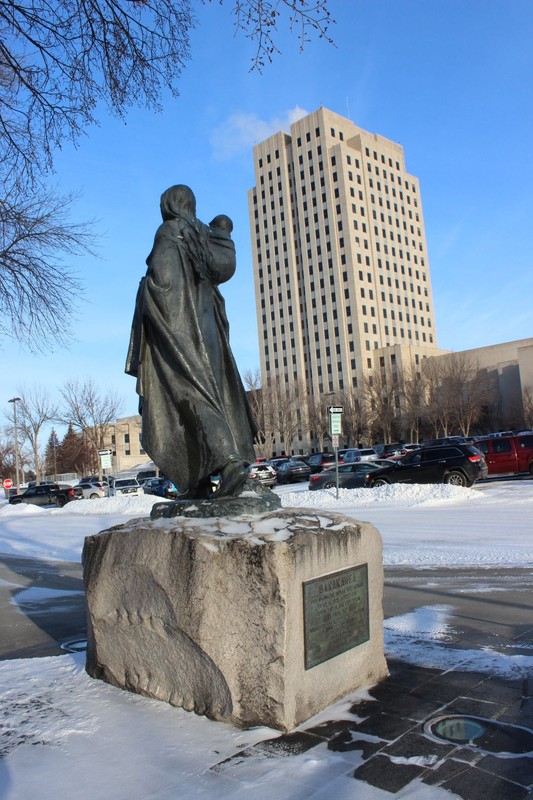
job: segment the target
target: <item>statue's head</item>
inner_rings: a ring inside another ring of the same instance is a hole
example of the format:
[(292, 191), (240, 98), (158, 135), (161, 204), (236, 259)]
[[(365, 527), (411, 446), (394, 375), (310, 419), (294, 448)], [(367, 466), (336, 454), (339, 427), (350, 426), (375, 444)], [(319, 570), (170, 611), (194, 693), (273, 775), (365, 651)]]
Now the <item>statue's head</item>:
[(175, 185), (166, 190), (161, 196), (160, 207), (163, 220), (166, 221), (184, 215), (190, 218), (195, 218), (196, 214), (196, 201), (195, 196), (191, 189), (185, 185)]
[(210, 227), (223, 232), (230, 234), (233, 230), (233, 223), (230, 217), (222, 214), (217, 216), (209, 223)]

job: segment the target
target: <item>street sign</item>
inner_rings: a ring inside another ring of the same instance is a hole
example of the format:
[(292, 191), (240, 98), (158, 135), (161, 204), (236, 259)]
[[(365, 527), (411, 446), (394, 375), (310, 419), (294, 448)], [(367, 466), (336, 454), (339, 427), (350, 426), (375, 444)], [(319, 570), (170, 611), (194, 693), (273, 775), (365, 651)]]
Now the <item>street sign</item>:
[(112, 450), (102, 450), (104, 451), (99, 451), (99, 453), (102, 469), (110, 469), (112, 466)]
[(13, 486), (13, 482), (11, 479), (7, 478), (8, 479), (4, 479), (3, 484), (3, 488), (7, 490), (11, 489)]
[(338, 435), (342, 433), (342, 415), (337, 413), (335, 414), (330, 414), (329, 423), (329, 431), (331, 435)]
[(331, 438), (332, 442), (332, 445), (334, 449), (338, 449), (339, 445), (339, 440), (340, 438), (338, 434), (334, 434)]
[(328, 406), (327, 409), (329, 414), (342, 414), (343, 412), (343, 407), (335, 406)]

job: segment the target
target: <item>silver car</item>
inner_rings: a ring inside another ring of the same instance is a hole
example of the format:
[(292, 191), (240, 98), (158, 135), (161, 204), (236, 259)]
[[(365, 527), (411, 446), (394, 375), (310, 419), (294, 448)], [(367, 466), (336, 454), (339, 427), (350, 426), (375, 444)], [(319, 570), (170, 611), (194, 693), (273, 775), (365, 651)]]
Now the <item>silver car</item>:
[(74, 487), (74, 493), (77, 498), (82, 499), (97, 499), (109, 496), (108, 485), (96, 481), (94, 482), (81, 482)]
[(376, 461), (379, 457), (378, 453), (372, 448), (350, 448), (342, 451), (342, 456), (340, 451), (339, 456), (343, 463), (347, 463), (371, 461)]
[(277, 474), (275, 469), (268, 463), (259, 462), (253, 464), (248, 467), (248, 476), (254, 479), (258, 479), (263, 485), (270, 486), (274, 485), (277, 481)]
[(119, 478), (114, 480), (111, 490), (111, 496), (140, 496), (143, 492), (142, 487), (139, 483), (136, 478)]

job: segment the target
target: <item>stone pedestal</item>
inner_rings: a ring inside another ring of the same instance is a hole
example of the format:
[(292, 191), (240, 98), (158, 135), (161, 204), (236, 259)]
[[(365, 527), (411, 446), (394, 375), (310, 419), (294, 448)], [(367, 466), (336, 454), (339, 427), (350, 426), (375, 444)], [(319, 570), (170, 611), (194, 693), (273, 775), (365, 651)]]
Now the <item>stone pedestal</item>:
[(376, 683), (388, 673), (383, 653), (382, 612), (383, 577), (381, 539), (372, 525), (337, 514), (309, 509), (283, 509), (260, 516), (219, 519), (138, 519), (85, 539), (83, 560), (88, 609), (87, 672), (120, 687), (240, 726), (264, 725), (288, 731), (351, 691)]

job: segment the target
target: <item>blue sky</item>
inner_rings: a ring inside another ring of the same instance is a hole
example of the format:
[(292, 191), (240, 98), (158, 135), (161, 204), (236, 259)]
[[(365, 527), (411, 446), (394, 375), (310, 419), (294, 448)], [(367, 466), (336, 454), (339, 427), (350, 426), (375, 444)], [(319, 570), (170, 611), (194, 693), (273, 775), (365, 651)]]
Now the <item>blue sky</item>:
[(159, 220), (160, 192), (174, 183), (188, 183), (196, 193), (199, 217), (207, 221), (220, 212), (232, 216), (238, 257), (238, 274), (224, 288), (233, 349), (241, 372), (259, 368), (259, 362), (246, 191), (253, 185), (252, 144), (289, 125), (291, 114), (312, 111), (322, 105), (352, 119), (357, 125), (403, 144), (408, 170), (419, 177), (428, 244), (439, 347), (460, 350), (533, 336), (533, 190), (533, 3), (522, 0), (331, 0), (333, 47), (322, 40), (309, 43), (301, 54), (296, 38), (283, 29), (277, 40), (282, 53), (261, 74), (248, 71), (255, 46), (234, 31), (230, 0), (223, 3), (198, 4), (198, 26), (191, 36), (192, 58), (182, 77), (178, 99), (166, 97), (162, 114), (132, 108), (125, 122), (110, 117), (102, 107), (100, 127), (89, 129), (76, 148), (67, 144), (57, 155), (55, 181), (63, 191), (80, 190), (84, 193), (75, 208), (75, 219), (97, 219), (100, 258), (80, 258), (75, 265), (87, 287), (79, 305), (70, 348), (35, 357), (6, 340), (1, 344), (2, 410), (22, 386), (43, 386), (53, 395), (66, 380), (92, 377), (103, 388), (124, 396), (124, 414), (136, 413), (135, 381), (123, 373), (135, 295)]

